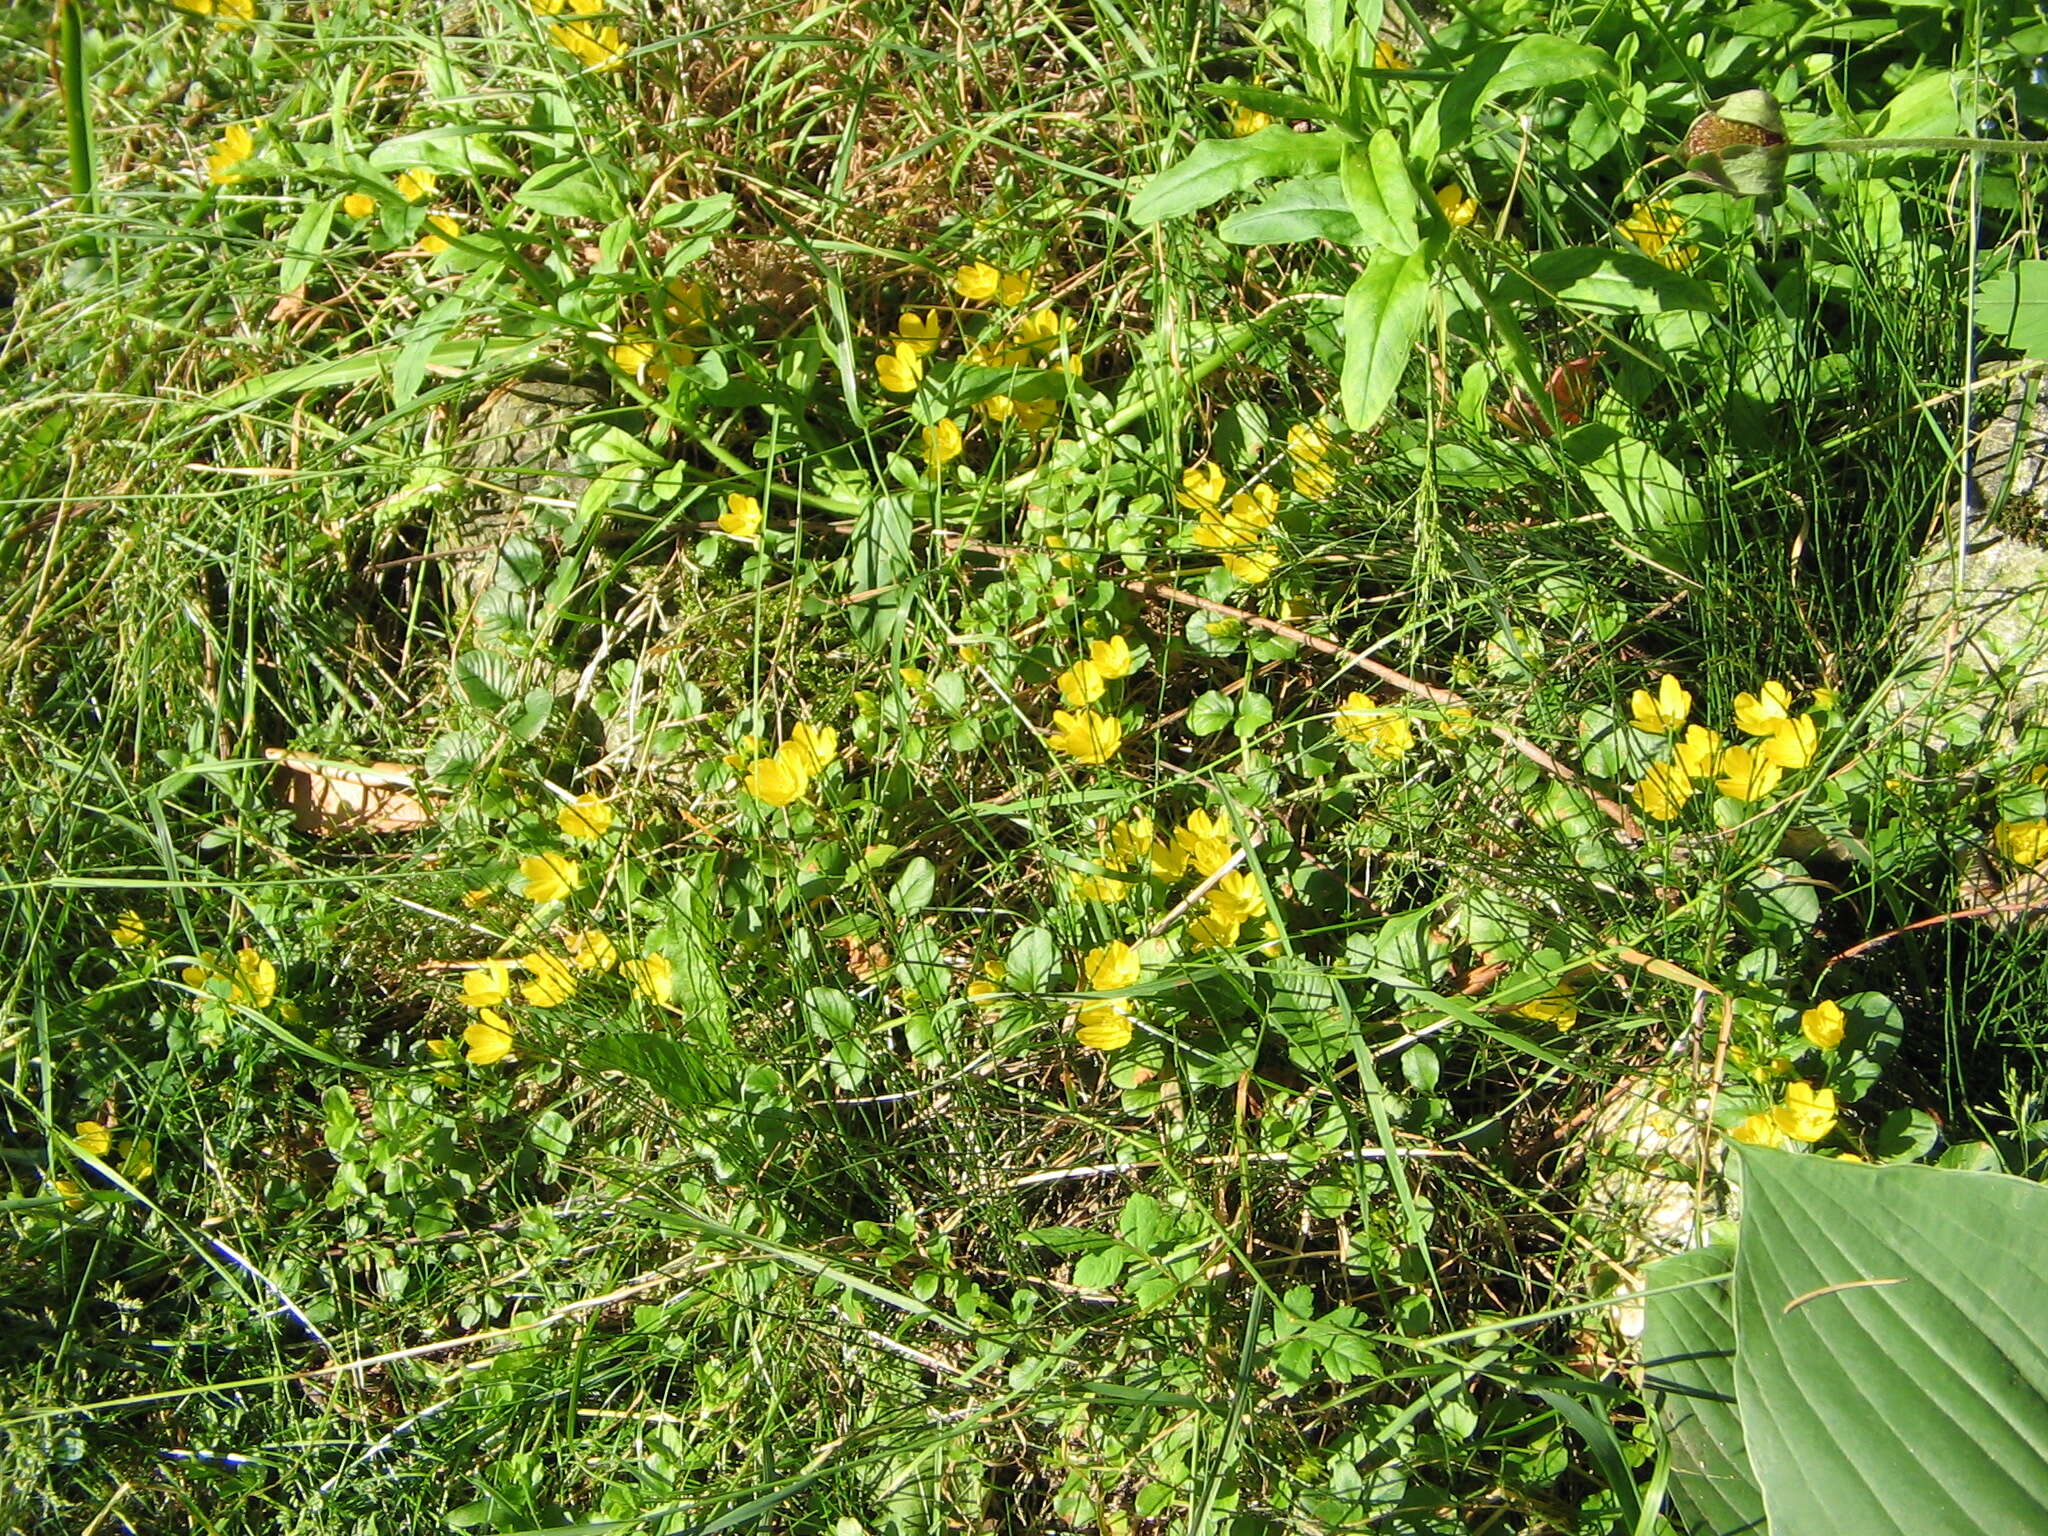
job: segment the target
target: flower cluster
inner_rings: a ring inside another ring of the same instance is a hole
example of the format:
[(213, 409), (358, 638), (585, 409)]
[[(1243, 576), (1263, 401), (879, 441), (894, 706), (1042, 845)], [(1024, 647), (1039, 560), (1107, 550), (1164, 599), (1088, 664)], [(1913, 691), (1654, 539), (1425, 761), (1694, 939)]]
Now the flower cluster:
[[(1795, 716), (1791, 711), (1791, 693), (1781, 681), (1765, 681), (1757, 693), (1739, 693), (1735, 705), (1735, 725), (1754, 740), (1749, 744), (1728, 745), (1720, 733), (1689, 721), (1693, 700), (1673, 675), (1665, 674), (1654, 696), (1646, 689), (1635, 689), (1631, 699), (1631, 724), (1642, 733), (1663, 736), (1671, 743), (1671, 757), (1653, 762), (1630, 793), (1640, 809), (1658, 822), (1675, 819), (1701, 783), (1711, 783), (1720, 794), (1744, 803), (1764, 800), (1777, 789), (1787, 773), (1808, 767), (1818, 753), (1819, 725), (1813, 712)], [(1833, 697), (1827, 690), (1815, 690), (1815, 709), (1829, 709)]]
[(742, 788), (752, 797), (774, 807), (785, 807), (807, 797), (813, 780), (822, 776), (838, 759), (838, 733), (833, 727), (799, 723), (772, 754), (764, 754), (766, 743), (754, 736), (745, 738), (739, 751), (726, 757), (727, 764), (743, 774)]
[(1328, 499), (1336, 490), (1336, 474), (1328, 459), (1333, 445), (1330, 434), (1317, 423), (1295, 423), (1288, 428), (1286, 451), (1292, 469), (1293, 487), (1297, 494), (1308, 500), (1319, 501)]
[[(963, 360), (972, 367), (1011, 370), (1057, 368), (1078, 376), (1081, 363), (1067, 348), (1071, 322), (1052, 306), (1041, 306), (1004, 323), (966, 349)], [(876, 363), (878, 383), (886, 392), (909, 395), (919, 391), (927, 377), (928, 365), (944, 339), (944, 321), (938, 308), (900, 312), (896, 329)], [(1025, 304), (1035, 290), (1033, 271), (1006, 272), (979, 261), (959, 268), (951, 279), (954, 293), (971, 304), (994, 301), (1011, 310)], [(992, 394), (975, 401), (975, 411), (998, 425), (1015, 424), (1034, 436), (1050, 428), (1058, 412), (1057, 400), (1040, 394), (1024, 400), (1009, 394)], [(964, 448), (960, 425), (949, 416), (922, 430), (923, 457), (935, 470), (960, 455)]]
[[(563, 937), (561, 954), (539, 949), (514, 958), (493, 958), (470, 964), (464, 973), (458, 1001), (475, 1015), (462, 1034), (465, 1058), (473, 1065), (490, 1065), (516, 1057), (516, 1028), (506, 1010), (516, 994), (520, 1003), (540, 1011), (558, 1007), (576, 994), (584, 977), (617, 973), (631, 984), (636, 994), (655, 1006), (667, 1005), (673, 987), (673, 967), (666, 955), (656, 951), (631, 959), (623, 959), (614, 941), (599, 928), (570, 931)], [(436, 1055), (452, 1055), (454, 1047), (447, 1041), (429, 1041), (429, 1047)]]
[(1337, 734), (1347, 741), (1363, 746), (1370, 757), (1381, 763), (1396, 762), (1414, 747), (1415, 741), (1412, 725), (1406, 716), (1392, 708), (1376, 705), (1368, 695), (1352, 690), (1336, 710), (1333, 721)]
[(1780, 1103), (1773, 1108), (1748, 1115), (1731, 1133), (1736, 1140), (1759, 1146), (1782, 1148), (1789, 1140), (1810, 1144), (1821, 1141), (1833, 1131), (1838, 1119), (1836, 1095), (1830, 1087), (1816, 1087), (1805, 1080), (1789, 1084)]
[(1176, 499), (1181, 506), (1198, 514), (1192, 541), (1200, 548), (1217, 551), (1224, 568), (1238, 581), (1255, 587), (1269, 580), (1280, 564), (1279, 548), (1266, 536), (1279, 511), (1279, 495), (1270, 485), (1260, 484), (1230, 495), (1226, 505), (1227, 481), (1221, 469), (1205, 460), (1185, 470)]
[[(1075, 1013), (1076, 1037), (1082, 1046), (1108, 1052), (1123, 1047), (1132, 1039), (1134, 1010), (1131, 1000), (1120, 996), (1096, 999), (1082, 1004)], [(1121, 992), (1136, 987), (1143, 977), (1142, 961), (1135, 947), (1120, 940), (1089, 951), (1081, 965), (1081, 978), (1086, 989), (1096, 992)]]
[(1055, 681), (1063, 702), (1069, 707), (1053, 711), (1053, 730), (1046, 740), (1053, 749), (1086, 764), (1100, 765), (1112, 759), (1122, 746), (1123, 728), (1120, 720), (1091, 707), (1104, 696), (1109, 682), (1129, 676), (1140, 664), (1123, 635), (1091, 643), (1089, 654), (1061, 673)]
[(235, 1006), (261, 1011), (270, 1008), (277, 996), (278, 974), (275, 965), (251, 946), (243, 946), (228, 963), (216, 951), (202, 951), (197, 957), (197, 963), (182, 970), (181, 976), (186, 985)]

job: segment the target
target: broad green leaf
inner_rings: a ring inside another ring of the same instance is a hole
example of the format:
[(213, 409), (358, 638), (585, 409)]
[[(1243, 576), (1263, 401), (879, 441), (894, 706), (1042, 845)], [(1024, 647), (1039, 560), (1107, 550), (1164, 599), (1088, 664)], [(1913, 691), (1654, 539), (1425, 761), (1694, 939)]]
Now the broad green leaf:
[(1702, 530), (1704, 509), (1679, 469), (1649, 445), (1597, 422), (1568, 433), (1559, 441), (1596, 499), (1615, 521), (1625, 544), (1655, 559), (1682, 563), (1688, 560)]
[(608, 220), (621, 215), (615, 190), (597, 168), (579, 160), (563, 160), (538, 170), (512, 194), (513, 200), (522, 206), (557, 217)]
[(1128, 215), (1134, 224), (1145, 225), (1189, 214), (1265, 179), (1334, 170), (1345, 141), (1338, 133), (1299, 134), (1277, 123), (1242, 139), (1202, 141), (1181, 161), (1156, 176), (1133, 196)]
[(1189, 731), (1198, 736), (1214, 734), (1229, 725), (1235, 713), (1235, 706), (1227, 696), (1216, 690), (1209, 690), (1197, 698), (1189, 707), (1185, 722)]
[(1752, 1468), (1762, 1489), (1772, 1536), (1989, 1536), (2048, 1531), (2048, 1221), (2048, 1190), (2021, 1178), (1910, 1165), (1878, 1167), (1739, 1146), (1744, 1212), (1735, 1276), (1736, 1392)]
[(1873, 129), (1873, 137), (1900, 139), (1953, 137), (1964, 130), (1962, 102), (1971, 85), (1970, 76), (1937, 71), (1907, 84), (1882, 111)]
[[(1653, 313), (1676, 310), (1712, 312), (1722, 308), (1707, 285), (1633, 251), (1580, 247), (1547, 252), (1529, 263), (1523, 275), (1537, 296), (1576, 308), (1612, 313)], [(1512, 279), (1500, 285), (1501, 298), (1520, 297), (1516, 290), (1520, 285)]]
[(417, 166), (448, 172), (510, 177), (519, 175), (522, 169), (497, 150), (492, 140), (506, 131), (503, 124), (446, 124), (381, 141), (369, 152), (368, 163), (382, 173), (393, 174)]
[(1033, 926), (1024, 929), (1015, 936), (1006, 953), (1004, 961), (1006, 988), (1021, 993), (1042, 991), (1050, 984), (1058, 956), (1057, 945), (1053, 935), (1043, 927)]
[(1986, 279), (1977, 290), (1976, 325), (1987, 334), (2003, 339), (2009, 346), (2033, 358), (2048, 359), (2048, 260), (2021, 260), (2006, 271)]
[(331, 197), (320, 197), (309, 202), (286, 238), (278, 280), (279, 293), (289, 295), (306, 284), (316, 263), (325, 251), (338, 200)]
[(1363, 239), (1360, 225), (1349, 209), (1339, 175), (1326, 173), (1292, 179), (1271, 189), (1259, 203), (1231, 215), (1217, 228), (1220, 239), (1239, 245), (1278, 245), (1323, 238), (1342, 244), (1357, 244)]
[(516, 672), (509, 659), (491, 652), (471, 650), (462, 654), (455, 662), (453, 680), (456, 692), (472, 706), (493, 713), (503, 710), (513, 699), (517, 686)]
[(447, 343), (451, 332), (459, 328), (468, 310), (468, 302), (459, 292), (440, 300), (415, 321), (391, 368), (391, 390), (394, 404), (402, 409), (417, 394), (437, 351)]
[(1502, 95), (1585, 80), (1612, 79), (1614, 69), (1609, 55), (1601, 49), (1544, 34), (1494, 42), (1475, 51), (1437, 100), (1420, 115), (1410, 141), (1409, 152), (1427, 171), (1444, 147), (1457, 148), (1470, 141), (1478, 108)]
[(1648, 1296), (1641, 1342), (1645, 1385), (1652, 1395), (1672, 1450), (1671, 1496), (1694, 1536), (1726, 1536), (1763, 1530), (1763, 1501), (1750, 1470), (1735, 1398), (1734, 1336), (1728, 1280), (1734, 1261), (1734, 1248), (1715, 1244), (1656, 1262), (1645, 1271), (1645, 1287), (1652, 1292), (1711, 1279), (1714, 1283)]
[(909, 862), (894, 883), (888, 895), (889, 904), (899, 917), (909, 918), (931, 906), (935, 891), (937, 875), (936, 868), (930, 860), (919, 855)]
[(1416, 193), (1401, 146), (1390, 131), (1381, 128), (1365, 145), (1347, 144), (1340, 163), (1340, 179), (1347, 206), (1360, 228), (1363, 244), (1406, 254), (1419, 246)]
[(1427, 250), (1375, 252), (1345, 298), (1342, 324), (1345, 352), (1341, 376), (1341, 398), (1346, 425), (1355, 433), (1371, 429), (1389, 407), (1408, 362), (1427, 309), (1431, 267)]

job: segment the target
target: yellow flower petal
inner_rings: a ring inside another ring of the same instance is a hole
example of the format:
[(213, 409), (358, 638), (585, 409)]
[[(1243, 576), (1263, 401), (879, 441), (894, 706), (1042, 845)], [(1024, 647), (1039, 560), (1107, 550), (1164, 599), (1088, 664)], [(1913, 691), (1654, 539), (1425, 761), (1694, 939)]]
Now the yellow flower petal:
[(565, 938), (565, 946), (576, 969), (584, 971), (609, 972), (617, 966), (619, 959), (618, 951), (613, 941), (599, 929), (586, 929), (569, 933)]
[(1652, 764), (1631, 793), (1631, 797), (1645, 814), (1658, 821), (1669, 821), (1675, 818), (1693, 793), (1693, 781), (1683, 769), (1674, 763), (1660, 761)]
[(819, 727), (808, 722), (801, 722), (793, 728), (782, 752), (812, 776), (822, 775), (838, 759), (838, 739), (836, 729), (828, 726)]
[(729, 536), (744, 542), (757, 541), (764, 524), (764, 516), (759, 501), (752, 496), (734, 492), (725, 497), (725, 510), (717, 517), (717, 527)]
[(346, 195), (342, 201), (342, 209), (347, 216), (358, 220), (368, 218), (376, 209), (375, 199), (368, 194), (357, 192)]
[(493, 1009), (509, 1000), (512, 987), (510, 963), (500, 960), (491, 960), (466, 972), (463, 977), (461, 1003), (473, 1009)]
[(1129, 644), (1121, 634), (1091, 643), (1089, 660), (1103, 679), (1118, 679), (1130, 675), (1135, 665)]
[(970, 302), (985, 302), (995, 297), (1001, 282), (1002, 274), (996, 268), (985, 263), (977, 262), (960, 267), (954, 274), (952, 284), (954, 292)]
[(519, 963), (528, 975), (521, 987), (521, 995), (524, 1001), (535, 1007), (546, 1008), (557, 1006), (574, 994), (577, 984), (576, 977), (566, 962), (556, 956), (542, 952), (535, 952), (522, 957)]
[(529, 900), (541, 905), (562, 900), (582, 884), (579, 865), (558, 853), (546, 852), (521, 858), (520, 867), (524, 893)]
[(577, 840), (594, 840), (605, 836), (614, 823), (614, 812), (603, 797), (587, 791), (572, 802), (560, 806), (557, 813), (558, 828), (567, 837)]
[(809, 788), (810, 774), (799, 764), (778, 754), (755, 761), (746, 772), (742, 786), (749, 795), (773, 807), (785, 807), (804, 797)]
[(1053, 713), (1054, 730), (1048, 737), (1049, 746), (1086, 764), (1103, 764), (1116, 756), (1123, 740), (1123, 728), (1119, 720), (1090, 709), (1074, 712), (1059, 710)]
[(1828, 1135), (1838, 1122), (1836, 1097), (1832, 1088), (1815, 1088), (1812, 1084), (1801, 1081), (1787, 1085), (1784, 1100), (1771, 1114), (1776, 1126), (1786, 1136), (1805, 1143), (1818, 1142)]
[(1092, 660), (1082, 660), (1060, 674), (1055, 680), (1063, 701), (1072, 709), (1080, 709), (1099, 700), (1107, 689), (1104, 675)]
[(632, 985), (639, 996), (656, 1006), (669, 1003), (673, 988), (673, 967), (667, 955), (657, 952), (620, 963), (619, 971)]
[(1638, 729), (1650, 734), (1667, 735), (1683, 730), (1693, 704), (1692, 696), (1680, 685), (1674, 676), (1665, 673), (1660, 681), (1657, 694), (1654, 698), (1646, 689), (1636, 689), (1631, 696), (1631, 722)]
[(1831, 1000), (1825, 1000), (1802, 1012), (1800, 1016), (1801, 1032), (1810, 1044), (1821, 1050), (1834, 1050), (1841, 1045), (1846, 1033), (1846, 1017), (1840, 1006)]
[(1743, 802), (1757, 801), (1769, 796), (1782, 780), (1784, 769), (1761, 750), (1736, 745), (1726, 749), (1721, 755), (1718, 775), (1714, 783), (1722, 794)]
[(510, 1023), (494, 1011), (485, 1010), (463, 1032), (463, 1041), (466, 1048), (466, 1059), (473, 1065), (490, 1065), (512, 1057), (514, 1041)]
[(410, 203), (416, 203), (434, 196), (437, 189), (437, 178), (433, 170), (423, 167), (416, 167), (398, 174), (393, 183), (400, 196)]
[(1765, 737), (1772, 734), (1776, 722), (1789, 718), (1790, 695), (1785, 685), (1774, 680), (1764, 682), (1757, 694), (1739, 693), (1735, 701), (1735, 719), (1739, 728), (1753, 737)]

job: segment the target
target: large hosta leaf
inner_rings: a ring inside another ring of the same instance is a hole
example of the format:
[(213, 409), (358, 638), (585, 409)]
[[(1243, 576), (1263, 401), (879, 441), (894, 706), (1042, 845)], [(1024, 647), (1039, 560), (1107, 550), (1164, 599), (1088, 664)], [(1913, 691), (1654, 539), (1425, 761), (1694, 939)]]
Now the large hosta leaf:
[(1645, 1274), (1649, 1297), (1642, 1346), (1645, 1386), (1654, 1394), (1671, 1448), (1671, 1495), (1692, 1536), (1732, 1536), (1763, 1531), (1764, 1505), (1751, 1474), (1735, 1399), (1734, 1339), (1729, 1276), (1734, 1260), (1733, 1247), (1715, 1244), (1656, 1262)]
[(1912, 1166), (1872, 1167), (1742, 1147), (1744, 1211), (1735, 1279), (1736, 1393), (1751, 1466), (1764, 1495), (1772, 1536), (2004, 1536), (2048, 1531), (2048, 1189), (2009, 1176)]

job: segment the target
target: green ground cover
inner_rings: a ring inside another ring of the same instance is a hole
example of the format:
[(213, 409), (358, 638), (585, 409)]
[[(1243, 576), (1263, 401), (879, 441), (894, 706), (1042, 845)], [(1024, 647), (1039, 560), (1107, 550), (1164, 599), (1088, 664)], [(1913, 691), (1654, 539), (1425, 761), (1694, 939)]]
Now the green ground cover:
[[(121, 0), (0, 15), (0, 819), (0, 1134), (0, 1528), (68, 1532), (1680, 1532), (1665, 1441), (1612, 1301), (1723, 1214), (1729, 1140), (1789, 1156), (2041, 1173), (2048, 1042), (2034, 892), (2048, 854), (2048, 738), (2012, 712), (2031, 666), (1929, 663), (1899, 604), (1981, 426), (2030, 392), (2048, 341), (2039, 240), (2046, 28), (1997, 5), (1486, 3), (1428, 15), (1380, 5), (692, 3)], [(2024, 498), (1972, 511), (2025, 535), (2041, 509)]]

